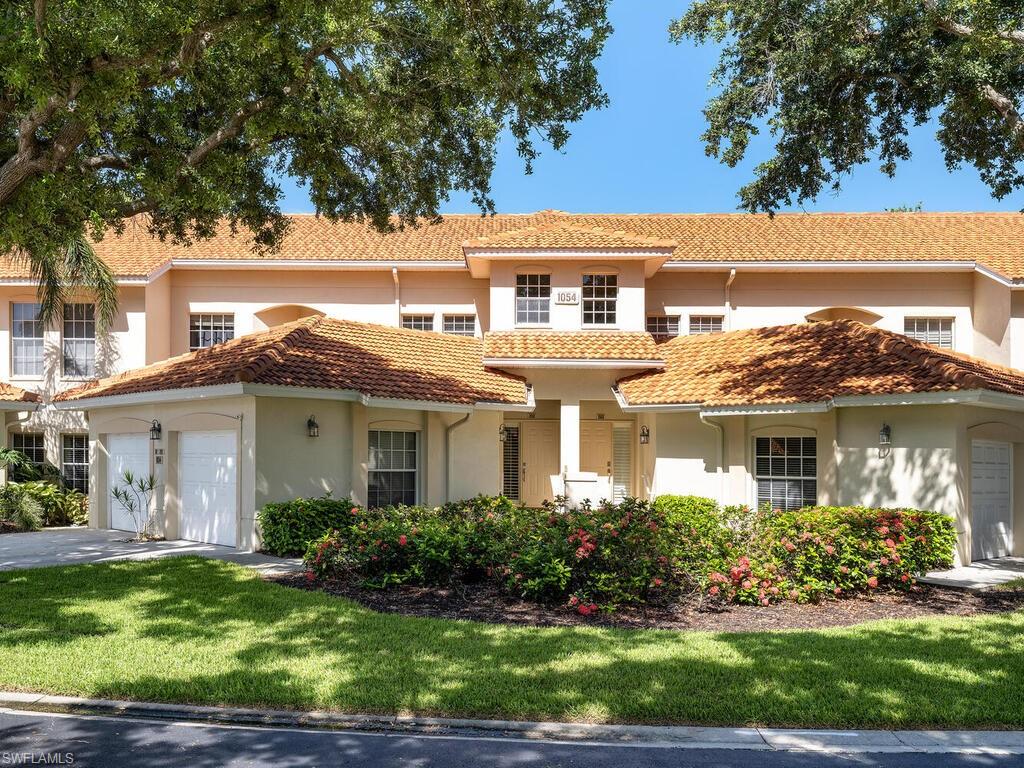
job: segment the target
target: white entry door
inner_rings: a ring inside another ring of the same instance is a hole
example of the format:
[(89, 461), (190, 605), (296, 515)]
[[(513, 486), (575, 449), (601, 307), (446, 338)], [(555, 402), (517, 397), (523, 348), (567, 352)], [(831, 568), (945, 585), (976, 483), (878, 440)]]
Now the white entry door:
[[(136, 531), (136, 523), (120, 502), (113, 498), (112, 492), (116, 487), (126, 488), (124, 476), (126, 470), (131, 472), (135, 478), (147, 478), (151, 475), (150, 458), (150, 442), (148, 433), (112, 434), (107, 437), (108, 462), (107, 481), (107, 495), (109, 514), (109, 526), (116, 530)], [(141, 515), (144, 522), (147, 513), (144, 509), (136, 512)]]
[(1012, 446), (1006, 442), (972, 441), (971, 488), (972, 540), (972, 560), (983, 560), (1010, 555), (1012, 550), (1012, 529), (1011, 474)]
[(237, 439), (235, 431), (180, 432), (179, 443), (179, 484), (181, 507), (179, 537), (183, 539), (235, 547), (237, 543)]

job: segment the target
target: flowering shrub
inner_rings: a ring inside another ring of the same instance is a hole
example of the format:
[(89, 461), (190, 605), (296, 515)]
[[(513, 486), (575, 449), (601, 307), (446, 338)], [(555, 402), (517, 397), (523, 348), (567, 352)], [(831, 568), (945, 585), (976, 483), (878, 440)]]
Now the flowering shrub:
[(566, 511), (555, 503), (540, 509), (523, 508), (503, 497), (480, 497), (435, 508), (405, 506), (370, 510), (346, 503), (340, 511), (323, 499), (293, 502), (300, 511), (310, 504), (332, 512), (333, 529), (311, 540), (305, 557), (310, 579), (350, 579), (380, 589), (397, 583), (440, 584), (490, 581), (508, 593), (535, 601), (562, 604), (584, 616), (628, 603), (665, 599), (684, 590), (695, 591), (714, 601), (764, 605), (785, 600), (804, 602), (884, 588), (908, 588), (919, 573), (950, 563), (956, 536), (951, 519), (935, 513), (912, 510), (816, 507), (790, 512), (719, 506), (712, 501), (695, 497), (661, 497), (653, 503), (632, 499)]

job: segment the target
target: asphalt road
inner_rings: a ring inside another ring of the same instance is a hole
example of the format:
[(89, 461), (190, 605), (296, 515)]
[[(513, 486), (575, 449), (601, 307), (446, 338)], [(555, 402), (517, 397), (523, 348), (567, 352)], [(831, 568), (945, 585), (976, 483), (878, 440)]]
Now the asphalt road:
[(124, 766), (155, 768), (216, 768), (245, 766), (314, 768), (318, 766), (432, 768), (496, 768), (592, 766), (608, 768), (809, 768), (894, 766), (900, 768), (998, 768), (1024, 766), (1024, 756), (1000, 756), (910, 753), (900, 754), (832, 754), (736, 750), (710, 750), (555, 743), (506, 739), (438, 737), (184, 724), (120, 718), (0, 711), (0, 766), (74, 765), (78, 768), (113, 768)]

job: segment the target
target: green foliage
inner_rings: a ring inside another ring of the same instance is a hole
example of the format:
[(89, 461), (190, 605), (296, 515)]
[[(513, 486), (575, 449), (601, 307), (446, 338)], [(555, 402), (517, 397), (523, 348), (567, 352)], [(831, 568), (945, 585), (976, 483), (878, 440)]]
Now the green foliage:
[(493, 210), (489, 187), (499, 134), (508, 128), (529, 167), (536, 137), (560, 149), (568, 139), (567, 126), (606, 102), (593, 66), (609, 33), (605, 0), (476, 0), (468, 4), (422, 0), (394, 3), (239, 0), (227, 3), (211, 0), (82, 0), (78, 2), (7, 3), (0, 12), (4, 33), (0, 64), (0, 253), (23, 252), (52, 297), (67, 280), (79, 279), (101, 288), (108, 277), (89, 254), (84, 236), (99, 238), (111, 227), (135, 226), (182, 244), (211, 236), (221, 222), (252, 232), (256, 250), (278, 247), (288, 226), (277, 205), (282, 193), (272, 178), (283, 171), (305, 183), (318, 212), (332, 219), (367, 219), (380, 229), (435, 216), (452, 190), (466, 190), (483, 211)]
[(310, 541), (319, 538), (329, 531), (346, 525), (354, 507), (350, 499), (337, 499), (323, 497), (312, 499), (298, 499), (286, 502), (266, 504), (257, 514), (263, 551), (276, 556), (285, 557), (299, 556), (305, 552)]
[(941, 127), (937, 135), (948, 168), (971, 163), (997, 199), (1005, 197), (1023, 184), (1024, 128), (1019, 115), (1024, 88), (1024, 5), (996, 0), (798, 0), (780, 3), (773, 0), (696, 0), (670, 29), (673, 38), (723, 46), (712, 80), (718, 89), (706, 106), (706, 152), (732, 168), (743, 159), (752, 140), (766, 127), (775, 139), (774, 155), (756, 167), (754, 180), (739, 191), (745, 209), (772, 211), (783, 205), (815, 199), (826, 188), (838, 189), (842, 178), (859, 165), (877, 159), (884, 174), (894, 175), (899, 162), (909, 159), (908, 131), (937, 113)]
[(21, 483), (20, 488), (39, 504), (43, 526), (85, 525), (88, 521), (88, 497), (75, 489), (65, 488), (58, 484), (40, 480), (34, 480)]
[(141, 540), (151, 535), (154, 522), (152, 500), (155, 487), (155, 481), (153, 475), (137, 476), (130, 470), (125, 470), (120, 478), (123, 485), (114, 485), (111, 490), (111, 496), (128, 515), (132, 521), (135, 528), (137, 538)]
[(22, 531), (34, 531), (41, 528), (43, 520), (41, 507), (38, 501), (22, 486), (12, 483), (0, 487), (0, 522), (7, 523)]
[(950, 564), (956, 539), (952, 519), (929, 511), (815, 507), (792, 512), (725, 507), (702, 497), (661, 496), (653, 504), (635, 499), (564, 511), (556, 503), (540, 509), (520, 507), (504, 497), (481, 497), (436, 508), (408, 506), (367, 510), (344, 501), (302, 500), (263, 509), (278, 527), (293, 526), (292, 532), (274, 529), (275, 538), (293, 543), (314, 530), (330, 530), (310, 539), (305, 558), (310, 578), (345, 579), (380, 588), (398, 584), (446, 584), (490, 580), (508, 593), (543, 603), (563, 603), (584, 614), (696, 591), (714, 600), (765, 605), (783, 600), (814, 601), (828, 595), (840, 596), (884, 587), (909, 588), (918, 574)]

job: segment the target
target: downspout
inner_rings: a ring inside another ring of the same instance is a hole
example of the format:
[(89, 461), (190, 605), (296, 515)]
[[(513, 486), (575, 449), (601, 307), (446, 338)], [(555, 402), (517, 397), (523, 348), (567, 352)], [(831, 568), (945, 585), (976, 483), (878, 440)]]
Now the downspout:
[(472, 411), (460, 419), (447, 426), (445, 432), (445, 502), (451, 501), (450, 494), (451, 460), (451, 435), (457, 428), (463, 425), (471, 418)]
[(392, 267), (392, 274), (394, 285), (394, 297), (396, 317), (395, 318), (395, 327), (402, 327), (401, 310), (400, 287), (399, 273), (397, 267)]
[(725, 284), (724, 290), (725, 296), (725, 310), (726, 314), (725, 323), (725, 331), (732, 331), (732, 316), (731, 287), (736, 277), (737, 272), (734, 267), (730, 272)]
[(716, 473), (719, 475), (719, 484), (718, 501), (720, 505), (725, 505), (725, 495), (724, 490), (725, 484), (724, 465), (724, 430), (722, 425), (718, 423), (709, 421), (702, 411), (698, 413), (701, 423), (715, 430), (718, 434), (717, 449)]

